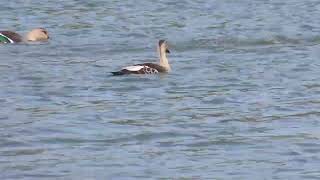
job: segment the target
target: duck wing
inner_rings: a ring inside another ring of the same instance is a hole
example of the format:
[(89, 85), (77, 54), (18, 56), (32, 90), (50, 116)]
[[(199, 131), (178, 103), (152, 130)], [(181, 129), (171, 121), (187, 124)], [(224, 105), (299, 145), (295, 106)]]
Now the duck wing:
[(124, 67), (122, 70), (116, 72), (112, 72), (113, 75), (117, 75), (134, 74), (154, 74), (166, 72), (165, 68), (157, 64), (149, 63), (144, 63), (142, 64), (138, 64), (131, 66)]
[(142, 64), (136, 64), (139, 66), (143, 66), (147, 68), (149, 68), (155, 70), (159, 73), (164, 73), (168, 71), (164, 68), (165, 67), (158, 65), (160, 64), (148, 63), (144, 63)]
[(21, 42), (22, 40), (22, 36), (17, 33), (10, 31), (0, 31), (0, 36), (3, 38), (10, 38), (7, 40), (11, 43), (17, 42)]

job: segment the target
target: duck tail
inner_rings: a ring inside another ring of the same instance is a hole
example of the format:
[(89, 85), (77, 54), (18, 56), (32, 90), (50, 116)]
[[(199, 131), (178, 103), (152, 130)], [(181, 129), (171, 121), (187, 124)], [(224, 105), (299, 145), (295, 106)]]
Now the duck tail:
[(113, 76), (116, 76), (125, 75), (126, 73), (122, 71), (117, 71), (115, 72), (111, 72)]

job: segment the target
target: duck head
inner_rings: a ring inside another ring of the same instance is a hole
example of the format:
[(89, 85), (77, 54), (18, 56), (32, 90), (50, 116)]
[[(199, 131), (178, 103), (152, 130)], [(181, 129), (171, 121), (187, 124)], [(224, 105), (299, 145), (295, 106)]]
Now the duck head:
[(27, 34), (26, 39), (28, 41), (46, 41), (50, 38), (49, 37), (47, 30), (43, 28), (38, 28), (34, 29)]
[(170, 53), (170, 52), (167, 42), (164, 40), (159, 40), (159, 48), (161, 53)]

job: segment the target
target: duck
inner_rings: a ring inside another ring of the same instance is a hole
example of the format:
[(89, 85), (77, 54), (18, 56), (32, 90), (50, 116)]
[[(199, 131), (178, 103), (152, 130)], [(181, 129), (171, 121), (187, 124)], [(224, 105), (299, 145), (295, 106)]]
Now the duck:
[(12, 31), (0, 31), (0, 44), (3, 43), (17, 43), (31, 41), (47, 41), (49, 38), (48, 32), (46, 29), (42, 28), (37, 28), (32, 30), (28, 33), (24, 37), (17, 33)]
[(167, 53), (170, 53), (166, 40), (159, 40), (158, 44), (159, 60), (160, 61), (159, 64), (151, 63), (147, 63), (137, 64), (125, 67), (120, 70), (115, 72), (110, 72), (115, 76), (121, 75), (138, 74), (150, 74), (167, 73), (171, 71), (171, 68), (167, 58)]

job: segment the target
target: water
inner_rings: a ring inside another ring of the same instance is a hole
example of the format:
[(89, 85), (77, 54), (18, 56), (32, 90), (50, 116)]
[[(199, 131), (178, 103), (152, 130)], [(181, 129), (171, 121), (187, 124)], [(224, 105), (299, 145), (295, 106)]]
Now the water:
[[(1, 29), (9, 29), (24, 33), (35, 27), (46, 27), (50, 33), (51, 40), (45, 44), (13, 45), (0, 46), (0, 123), (0, 179), (240, 179), (319, 179), (320, 147), (319, 139), (320, 111), (320, 22), (320, 2), (316, 0), (299, 0), (277, 1), (273, 0), (213, 1), (196, 0), (146, 1), (95, 0), (43, 1), (20, 0), (2, 3), (0, 14)], [(111, 77), (109, 72), (134, 63), (157, 61), (156, 46), (158, 39), (167, 39), (172, 53), (169, 58), (173, 71), (169, 75)]]

